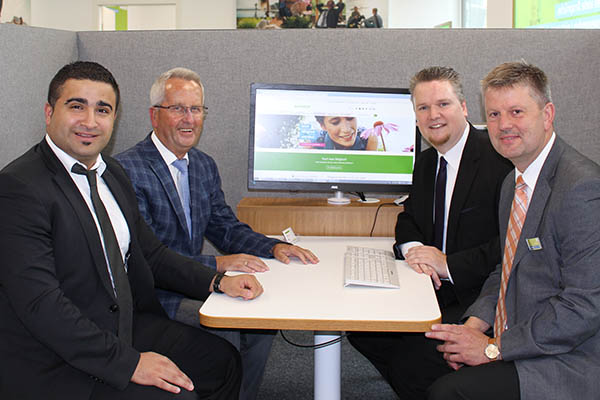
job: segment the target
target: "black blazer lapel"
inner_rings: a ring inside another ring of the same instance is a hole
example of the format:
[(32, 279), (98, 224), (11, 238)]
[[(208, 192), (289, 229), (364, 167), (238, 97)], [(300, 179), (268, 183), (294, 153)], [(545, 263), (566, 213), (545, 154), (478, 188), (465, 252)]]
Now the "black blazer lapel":
[(78, 219), (92, 255), (94, 263), (101, 281), (106, 290), (110, 293), (111, 297), (115, 298), (114, 292), (108, 271), (105, 257), (97, 227), (88, 207), (79, 190), (62, 164), (55, 155), (44, 139), (40, 144), (40, 146), (44, 159), (53, 175), (53, 179), (70, 204)]
[(417, 184), (414, 188), (418, 187), (422, 188), (423, 192), (419, 197), (424, 202), (423, 206), (415, 204), (414, 212), (420, 212), (422, 216), (421, 217), (424, 236), (425, 236), (427, 243), (433, 243), (433, 206), (435, 191), (435, 182), (437, 166), (437, 152), (433, 148), (432, 151), (424, 161), (423, 170), (423, 174), (420, 178), (422, 181), (422, 185)]
[(453, 253), (455, 245), (454, 242), (455, 234), (458, 228), (458, 222), (460, 218), (460, 213), (470, 193), (471, 187), (479, 169), (481, 156), (481, 150), (476, 136), (478, 133), (471, 126), (469, 135), (461, 156), (461, 161), (452, 196), (451, 206), (448, 215), (446, 253)]

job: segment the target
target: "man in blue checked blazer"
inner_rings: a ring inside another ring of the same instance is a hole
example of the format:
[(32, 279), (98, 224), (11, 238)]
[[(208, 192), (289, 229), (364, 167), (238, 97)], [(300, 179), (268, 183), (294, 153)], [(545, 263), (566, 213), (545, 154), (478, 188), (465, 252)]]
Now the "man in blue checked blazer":
[[(259, 257), (273, 257), (287, 264), (290, 256), (298, 257), (303, 263), (317, 263), (317, 257), (310, 251), (254, 232), (249, 226), (240, 222), (225, 201), (218, 170), (215, 162), (211, 157), (195, 148), (201, 135), (206, 112), (203, 87), (199, 77), (195, 72), (182, 68), (175, 68), (162, 74), (153, 84), (150, 95), (151, 102), (150, 117), (154, 131), (132, 148), (116, 156), (132, 180), (139, 203), (140, 212), (162, 242), (171, 249), (202, 262), (220, 272), (232, 270), (248, 272), (263, 272), (269, 268)], [(243, 368), (241, 399), (252, 399), (256, 398), (275, 332), (227, 330), (220, 329), (210, 331), (231, 341), (241, 353)], [(181, 294), (159, 290), (159, 299), (171, 318), (193, 326), (200, 326), (198, 312), (202, 302), (186, 298)], [(228, 256), (201, 255), (205, 237)]]

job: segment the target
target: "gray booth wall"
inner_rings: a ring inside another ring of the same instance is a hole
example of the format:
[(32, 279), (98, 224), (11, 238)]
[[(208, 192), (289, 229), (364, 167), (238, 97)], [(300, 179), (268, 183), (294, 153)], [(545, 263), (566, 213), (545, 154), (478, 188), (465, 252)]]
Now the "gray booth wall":
[(424, 67), (432, 65), (451, 65), (463, 75), (470, 118), (473, 123), (484, 123), (478, 81), (492, 68), (502, 62), (524, 58), (545, 70), (551, 80), (557, 112), (555, 128), (558, 134), (596, 162), (600, 162), (600, 141), (594, 140), (600, 121), (600, 80), (597, 75), (600, 70), (600, 30), (444, 30), (422, 29), (398, 30), (296, 30), (85, 32), (78, 33), (0, 24), (0, 141), (0, 168), (42, 137), (44, 128), (43, 107), (49, 80), (63, 64), (76, 59), (99, 61), (114, 73), (122, 91), (122, 106), (113, 139), (108, 150), (112, 154), (122, 151), (143, 138), (151, 129), (148, 115), (149, 89), (153, 81), (161, 72), (176, 66), (188, 67), (198, 72), (203, 79), (209, 112), (199, 147), (214, 157), (220, 169), (227, 201), (234, 207), (243, 196), (283, 195), (307, 196), (307, 194), (247, 192), (247, 152), (249, 124), (249, 87), (251, 82), (406, 87), (412, 74)]

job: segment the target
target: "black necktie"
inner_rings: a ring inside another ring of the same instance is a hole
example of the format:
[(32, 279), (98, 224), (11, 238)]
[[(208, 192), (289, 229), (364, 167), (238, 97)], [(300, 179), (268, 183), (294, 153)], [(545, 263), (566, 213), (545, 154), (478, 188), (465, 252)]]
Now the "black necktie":
[(97, 185), (97, 175), (96, 170), (88, 170), (79, 164), (75, 164), (72, 168), (72, 172), (86, 176), (90, 187), (91, 198), (101, 230), (103, 235), (106, 252), (109, 262), (117, 298), (119, 317), (118, 336), (124, 342), (130, 345), (132, 344), (132, 313), (133, 305), (131, 292), (120, 249), (115, 233), (107, 212), (99, 196)]
[(443, 252), (444, 221), (445, 211), (445, 198), (447, 175), (447, 163), (443, 156), (440, 159), (440, 163), (436, 179), (435, 193), (434, 220), (435, 218), (434, 227), (434, 246)]

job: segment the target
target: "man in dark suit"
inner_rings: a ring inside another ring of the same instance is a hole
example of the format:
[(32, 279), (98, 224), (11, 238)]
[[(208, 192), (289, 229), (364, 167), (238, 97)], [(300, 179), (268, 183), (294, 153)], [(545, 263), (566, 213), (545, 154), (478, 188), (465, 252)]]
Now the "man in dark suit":
[(326, 4), (326, 10), (322, 4), (318, 4), (317, 7), (320, 13), (326, 13), (326, 28), (337, 28), (337, 26), (340, 21), (342, 13), (345, 7), (345, 5), (342, 0), (339, 0), (337, 4), (332, 0), (328, 0)]
[(546, 74), (540, 69), (523, 61), (502, 64), (492, 70), (481, 82), (490, 139), (497, 151), (512, 161), (516, 169), (504, 180), (500, 201), (500, 235), (504, 248), (502, 262), (486, 281), (477, 300), (466, 312), (464, 325), (434, 325), (428, 337), (446, 341), (439, 348), (450, 366), (457, 371), (440, 378), (430, 389), (430, 398), (435, 399), (588, 399), (597, 398), (600, 391), (600, 276), (597, 269), (600, 264), (600, 231), (596, 217), (600, 208), (600, 167), (573, 149), (555, 134), (553, 124), (555, 111)]
[[(399, 214), (396, 227), (396, 242), (394, 250), (398, 258), (405, 258), (409, 265), (418, 272), (430, 275), (435, 287), (444, 322), (454, 323), (476, 298), (483, 283), (500, 258), (498, 235), (497, 208), (501, 183), (512, 166), (494, 151), (486, 134), (472, 127), (467, 120), (467, 110), (459, 75), (450, 67), (430, 67), (419, 72), (411, 79), (410, 88), (418, 126), (424, 137), (432, 146), (418, 157), (413, 174), (413, 185), (403, 213)], [(350, 336), (350, 342), (374, 364), (402, 399), (423, 399), (428, 386), (439, 376), (451, 371), (435, 348), (435, 342), (426, 339), (422, 334), (378, 334), (362, 333)]]
[[(289, 256), (296, 256), (306, 263), (319, 261), (310, 251), (254, 232), (249, 226), (240, 222), (225, 201), (218, 170), (215, 161), (207, 154), (195, 148), (200, 138), (206, 114), (203, 85), (198, 75), (193, 71), (183, 68), (174, 68), (160, 75), (154, 83), (150, 91), (151, 102), (150, 117), (154, 131), (135, 146), (116, 156), (130, 177), (136, 193), (141, 214), (161, 241), (171, 249), (183, 255), (196, 259), (220, 272), (231, 270), (258, 272), (267, 270), (267, 265), (258, 257), (272, 257), (289, 264)], [(244, 374), (240, 399), (256, 399), (275, 331), (231, 330), (219, 329), (210, 331), (229, 340), (241, 353)], [(170, 317), (193, 326), (200, 327), (198, 313), (201, 302), (178, 293), (160, 291), (159, 299)], [(203, 255), (202, 250), (205, 237), (228, 256)], [(177, 165), (184, 162), (184, 173)]]
[(110, 139), (119, 103), (118, 85), (109, 71), (94, 62), (77, 62), (64, 66), (51, 81), (45, 111), (47, 135), (43, 140), (0, 172), (0, 255), (2, 262), (0, 273), (0, 399), (157, 399), (236, 398), (241, 380), (240, 356), (228, 342), (203, 331), (169, 320), (156, 298), (154, 285), (180, 291), (189, 296), (205, 299), (212, 290), (250, 299), (262, 294), (262, 288), (253, 275), (226, 277), (203, 265), (169, 250), (156, 238), (139, 213), (134, 192), (126, 174), (117, 162), (100, 154)]

